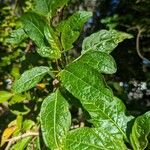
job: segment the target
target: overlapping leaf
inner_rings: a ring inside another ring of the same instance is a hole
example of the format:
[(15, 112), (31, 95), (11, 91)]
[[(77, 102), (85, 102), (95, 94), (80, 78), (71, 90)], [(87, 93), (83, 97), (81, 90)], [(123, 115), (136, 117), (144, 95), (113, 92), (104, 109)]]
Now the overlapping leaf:
[(61, 39), (62, 45), (65, 50), (68, 50), (72, 48), (73, 46), (72, 44), (76, 41), (80, 34), (82, 28), (85, 22), (89, 21), (87, 20), (93, 15), (91, 14), (93, 13), (84, 11), (80, 11), (73, 14), (73, 15), (66, 20), (60, 24), (59, 28), (61, 33)]
[(34, 0), (35, 6), (35, 12), (40, 14), (44, 16), (49, 16), (51, 17), (56, 14), (58, 8), (65, 6), (67, 4), (68, 0)]
[(43, 136), (45, 142), (47, 147), (53, 149), (61, 149), (62, 140), (66, 135), (69, 130), (71, 123), (71, 117), (70, 115), (67, 101), (62, 97), (62, 96), (58, 89), (57, 91), (46, 98), (43, 103), (41, 109), (40, 116), (41, 124), (41, 128)]
[(31, 13), (27, 13), (21, 17), (22, 23), (23, 23), (23, 27), (28, 36), (35, 42), (38, 47), (45, 46), (44, 33), (44, 27), (46, 24), (46, 23), (41, 16), (37, 15), (36, 13), (30, 12)]
[(130, 137), (132, 146), (134, 150), (144, 150), (147, 146), (149, 142), (148, 139), (149, 134), (150, 136), (150, 111), (146, 113), (145, 114), (140, 116), (136, 118), (134, 124), (132, 128), (132, 132)]
[(60, 50), (57, 44), (57, 39), (54, 32), (47, 24), (45, 20), (40, 16), (35, 13), (31, 12), (30, 13), (26, 13), (22, 18), (23, 25), (24, 25), (23, 27), (28, 36), (35, 42), (38, 48), (37, 47), (37, 51), (42, 57), (46, 57), (51, 59), (55, 59), (60, 58)]
[(42, 80), (42, 79), (50, 70), (49, 68), (44, 66), (39, 66), (41, 67), (35, 67), (29, 70), (24, 72), (21, 76), (20, 79), (15, 82), (13, 86), (13, 89), (15, 93), (20, 93), (24, 91), (28, 90), (34, 87), (35, 85), (36, 87), (36, 84)]
[(90, 50), (88, 51), (79, 57), (76, 61), (79, 61), (77, 62), (81, 64), (79, 65), (85, 64), (92, 67), (93, 68), (99, 72), (99, 73), (112, 74), (116, 72), (116, 64), (114, 59), (111, 55), (98, 51), (94, 51)]
[(88, 37), (83, 41), (82, 52), (84, 52), (88, 50), (96, 50), (107, 53), (109, 54), (113, 49), (117, 47), (117, 45), (125, 39), (129, 39), (133, 37), (129, 34), (122, 32), (114, 30), (108, 30), (110, 31), (105, 30), (102, 30), (98, 32), (93, 34), (92, 35)]
[(127, 148), (124, 143), (122, 139), (119, 139), (112, 135), (111, 134), (108, 130), (106, 130), (99, 128), (81, 128), (79, 129), (75, 129), (75, 130), (70, 132), (66, 138), (66, 140), (64, 142), (64, 150), (107, 150), (127, 150)]
[[(117, 34), (118, 38), (117, 43), (113, 43), (112, 47), (112, 42), (108, 43), (104, 41), (104, 48), (106, 49), (100, 51), (93, 46), (93, 52), (91, 47), (85, 52), (76, 60), (70, 64), (62, 71), (61, 70), (60, 76), (63, 86), (71, 93), (77, 98), (79, 99), (83, 106), (89, 113), (91, 117), (91, 120), (95, 127), (101, 127), (113, 134), (114, 136), (119, 137), (123, 137), (127, 140), (128, 140), (126, 134), (127, 126), (128, 122), (133, 118), (125, 115), (125, 107), (122, 102), (118, 99), (114, 97), (112, 92), (106, 84), (103, 78), (99, 73), (114, 73), (116, 70), (114, 61), (112, 57), (105, 53), (112, 51), (112, 49), (116, 47), (119, 42), (123, 40), (123, 39), (119, 37), (123, 37), (127, 34), (122, 33), (123, 35), (119, 32), (119, 34), (115, 31), (106, 31), (108, 32), (104, 32), (109, 35), (107, 40), (110, 41), (110, 38), (113, 37), (113, 33)], [(84, 46), (82, 47), (88, 47), (91, 39), (92, 42), (92, 37), (96, 38), (95, 33), (94, 35), (89, 37), (87, 41), (89, 40), (89, 43), (88, 42), (84, 42)], [(97, 43), (99, 45), (102, 43), (98, 40), (99, 44)], [(105, 31), (103, 31), (99, 33), (101, 34)], [(117, 37), (115, 34), (115, 39), (117, 39)]]
[(123, 137), (121, 136), (124, 136), (127, 140), (126, 134), (126, 130), (128, 121), (133, 118), (128, 118), (125, 114), (125, 108), (122, 102), (118, 99), (114, 98), (112, 93), (109, 89), (100, 75), (90, 67), (85, 64), (80, 65), (78, 62), (71, 64), (60, 73), (62, 83), (65, 88), (77, 98), (79, 99), (83, 106), (89, 113), (91, 115), (92, 121), (96, 128), (100, 126), (106, 129), (111, 133), (117, 136)]

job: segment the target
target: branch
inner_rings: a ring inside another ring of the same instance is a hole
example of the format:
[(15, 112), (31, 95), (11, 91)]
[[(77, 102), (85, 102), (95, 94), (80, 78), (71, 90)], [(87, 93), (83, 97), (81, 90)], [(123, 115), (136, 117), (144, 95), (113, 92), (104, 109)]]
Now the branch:
[(145, 30), (141, 29), (139, 28), (141, 27), (137, 27), (138, 31), (138, 33), (136, 39), (136, 50), (138, 55), (141, 59), (145, 61), (149, 64), (150, 64), (150, 61), (141, 54), (140, 49), (140, 39), (141, 33)]
[(40, 134), (37, 132), (29, 132), (25, 133), (19, 136), (14, 137), (8, 140), (7, 139), (8, 144), (6, 148), (5, 149), (5, 150), (9, 150), (12, 145), (16, 142), (20, 140), (29, 136), (37, 136)]

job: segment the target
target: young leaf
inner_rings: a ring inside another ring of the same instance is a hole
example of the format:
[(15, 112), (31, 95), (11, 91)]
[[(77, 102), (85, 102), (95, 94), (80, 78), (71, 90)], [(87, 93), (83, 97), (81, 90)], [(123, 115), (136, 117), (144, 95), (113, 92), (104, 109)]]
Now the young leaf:
[(83, 42), (82, 49), (82, 53), (88, 50), (94, 50), (104, 52), (109, 54), (113, 50), (116, 48), (119, 43), (126, 39), (129, 39), (133, 37), (129, 34), (122, 32), (114, 30), (108, 30), (110, 31), (104, 30), (102, 30), (96, 33), (93, 33), (93, 34), (86, 38), (85, 39)]
[(14, 94), (6, 91), (0, 91), (0, 103), (2, 103), (10, 99)]
[(148, 144), (148, 137), (150, 134), (150, 111), (148, 112), (147, 112), (143, 115), (140, 116), (136, 118), (134, 124), (132, 128), (132, 132), (130, 138), (132, 146), (134, 150), (142, 150), (146, 149), (146, 148)]
[(126, 132), (127, 128), (127, 124), (132, 118), (126, 116), (125, 113), (125, 107), (121, 101), (115, 98), (114, 97), (112, 93), (109, 89), (104, 83), (106, 83), (101, 79), (103, 78), (99, 78), (98, 73), (91, 68), (90, 66), (78, 63), (78, 61), (75, 62), (67, 66), (60, 74), (60, 76), (63, 86), (71, 93), (77, 98), (79, 99), (83, 106), (89, 113), (91, 115), (92, 121), (95, 127), (102, 127), (109, 131), (110, 133), (118, 135), (118, 137), (122, 137), (123, 135), (127, 140)]
[(11, 33), (10, 38), (8, 38), (6, 42), (13, 44), (19, 44), (20, 43), (28, 37), (23, 28), (18, 28), (20, 29), (15, 30)]
[(80, 34), (82, 28), (85, 22), (89, 21), (87, 20), (93, 15), (91, 14), (93, 13), (84, 11), (80, 11), (75, 13), (70, 17), (68, 17), (70, 18), (66, 20), (61, 23), (59, 27), (61, 34), (61, 39), (62, 45), (65, 50), (68, 50), (72, 48), (73, 46), (72, 44), (76, 41)]
[(51, 17), (56, 14), (58, 8), (65, 6), (67, 4), (68, 0), (34, 0), (35, 8), (35, 12), (40, 14), (41, 15), (45, 16), (49, 16)]
[(64, 142), (64, 150), (99, 150), (127, 150), (127, 147), (125, 145), (123, 140), (122, 139), (118, 139), (115, 135), (111, 134), (108, 130), (106, 130), (99, 128), (79, 128), (74, 130), (69, 133)]
[(46, 98), (45, 99), (42, 105), (40, 115), (41, 124), (41, 128), (44, 140), (47, 147), (51, 149), (60, 149), (62, 142), (62, 140), (66, 135), (69, 130), (71, 123), (71, 118), (69, 110), (69, 106), (66, 100), (62, 97), (62, 96), (58, 89), (57, 91)]
[(15, 93), (20, 93), (28, 90), (34, 87), (35, 85), (36, 87), (36, 84), (42, 80), (42, 79), (50, 70), (49, 68), (44, 66), (39, 66), (41, 67), (35, 67), (29, 70), (24, 72), (21, 76), (19, 80), (15, 81), (14, 86), (13, 84), (13, 89)]

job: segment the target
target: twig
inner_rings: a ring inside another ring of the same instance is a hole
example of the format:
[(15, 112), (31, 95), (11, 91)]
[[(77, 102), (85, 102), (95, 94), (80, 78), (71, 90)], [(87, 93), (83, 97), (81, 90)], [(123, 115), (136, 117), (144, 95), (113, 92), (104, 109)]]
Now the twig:
[(138, 33), (136, 39), (136, 50), (139, 57), (143, 60), (150, 64), (150, 61), (141, 54), (140, 49), (140, 39), (141, 33), (145, 30), (141, 29), (139, 28), (141, 27), (137, 27), (138, 31)]
[(8, 140), (7, 139), (8, 144), (6, 148), (5, 149), (5, 150), (9, 150), (12, 145), (19, 140), (20, 140), (29, 136), (37, 136), (40, 134), (37, 132), (29, 132), (25, 133), (19, 136), (14, 137)]

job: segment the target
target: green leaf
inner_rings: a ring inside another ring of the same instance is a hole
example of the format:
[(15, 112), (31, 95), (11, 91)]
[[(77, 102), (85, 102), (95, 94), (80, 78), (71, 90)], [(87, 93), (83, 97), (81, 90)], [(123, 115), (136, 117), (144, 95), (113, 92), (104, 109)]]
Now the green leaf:
[(41, 16), (37, 15), (36, 13), (30, 12), (28, 13), (27, 13), (21, 17), (22, 23), (23, 23), (23, 27), (28, 36), (35, 42), (38, 47), (45, 46), (44, 35), (44, 27), (46, 24), (46, 23)]
[(25, 95), (17, 94), (15, 94), (11, 99), (9, 102), (9, 105), (13, 105), (13, 104), (21, 102), (27, 99)]
[(10, 34), (10, 38), (8, 38), (6, 42), (13, 44), (19, 44), (20, 43), (28, 37), (23, 28), (19, 28), (19, 29), (12, 31), (11, 36)]
[(148, 142), (148, 137), (150, 134), (150, 111), (148, 112), (147, 112), (144, 114), (136, 118), (134, 124), (132, 128), (132, 132), (130, 138), (132, 146), (134, 150), (142, 150), (146, 149), (147, 145), (148, 147), (149, 140)]
[(68, 0), (34, 0), (35, 8), (35, 12), (40, 14), (44, 16), (49, 16), (51, 17), (56, 14), (58, 8), (65, 6), (67, 4)]
[(93, 13), (84, 11), (80, 11), (73, 14), (73, 15), (66, 20), (61, 23), (59, 27), (59, 31), (61, 32), (61, 39), (62, 45), (64, 49), (64, 50), (68, 50), (72, 48), (73, 46), (72, 44), (76, 41), (80, 34), (82, 28), (85, 22), (89, 21), (87, 20), (93, 15), (91, 14)]
[(125, 114), (125, 107), (121, 101), (116, 98), (114, 98), (113, 94), (97, 71), (94, 71), (91, 67), (86, 64), (81, 64), (77, 61), (69, 65), (62, 71), (61, 70), (60, 76), (63, 86), (72, 94), (77, 98), (79, 99), (85, 109), (87, 110), (90, 115), (92, 119), (91, 120), (95, 127), (102, 127), (107, 130), (111, 133), (120, 137), (124, 136), (125, 139), (127, 139), (126, 133), (127, 127), (127, 123), (133, 118), (131, 117), (127, 117)]
[(107, 130), (105, 130), (98, 128), (79, 128), (74, 130), (69, 133), (64, 142), (64, 150), (127, 150), (127, 148), (124, 143), (122, 139), (119, 139), (113, 135)]
[(36, 84), (42, 80), (42, 79), (50, 70), (49, 68), (44, 66), (39, 66), (41, 67), (35, 67), (29, 70), (24, 72), (21, 76), (19, 80), (15, 81), (14, 86), (13, 84), (13, 89), (15, 93), (20, 93), (28, 90), (34, 87), (35, 85), (36, 87)]
[(82, 49), (82, 53), (88, 50), (94, 50), (104, 52), (109, 54), (113, 50), (117, 47), (119, 43), (126, 39), (129, 39), (133, 37), (129, 34), (122, 32), (114, 30), (108, 30), (110, 31), (104, 30), (100, 30), (99, 32), (95, 33), (94, 33), (88, 37), (83, 41)]
[[(46, 21), (44, 21), (42, 17), (37, 14), (32, 12), (33, 13), (29, 12), (31, 13), (26, 13), (22, 18), (23, 26), (24, 24), (24, 29), (28, 35), (36, 44), (38, 46), (37, 51), (42, 57), (46, 57), (52, 59), (57, 59), (61, 57), (60, 49), (59, 48), (57, 44), (57, 38), (54, 34), (54, 31), (47, 25)], [(47, 41), (45, 38), (46, 35)]]
[[(25, 150), (25, 149), (29, 144), (31, 141), (33, 137), (31, 136), (29, 137), (27, 137), (20, 140), (15, 144), (11, 147), (11, 150), (18, 150), (19, 147), (19, 150)], [(23, 125), (21, 131), (24, 132), (28, 132), (28, 130), (29, 130), (36, 124), (31, 120), (25, 120), (23, 123)]]
[(10, 99), (14, 94), (6, 91), (0, 91), (0, 103), (2, 103)]
[(82, 55), (77, 59), (74, 61), (78, 61), (78, 65), (86, 64), (87, 65), (101, 73), (112, 74), (116, 72), (116, 65), (115, 61), (112, 56), (111, 56), (108, 54), (102, 52), (89, 50), (90, 51), (88, 51)]
[(49, 47), (42, 47), (37, 51), (44, 57), (48, 57), (52, 59), (57, 59), (61, 57), (60, 45), (59, 40), (56, 34), (51, 27), (47, 25), (47, 26), (44, 27), (44, 34), (49, 44)]
[(71, 118), (69, 110), (69, 106), (66, 100), (62, 97), (62, 96), (58, 89), (57, 91), (56, 91), (45, 99), (42, 105), (40, 115), (41, 124), (41, 128), (44, 140), (47, 147), (51, 149), (59, 149), (61, 146), (62, 140), (66, 135), (69, 130), (71, 123)]
[(32, 139), (32, 137), (28, 137), (24, 138), (19, 141), (10, 148), (10, 150), (18, 150), (19, 147), (19, 150), (25, 150), (25, 149), (31, 141)]

